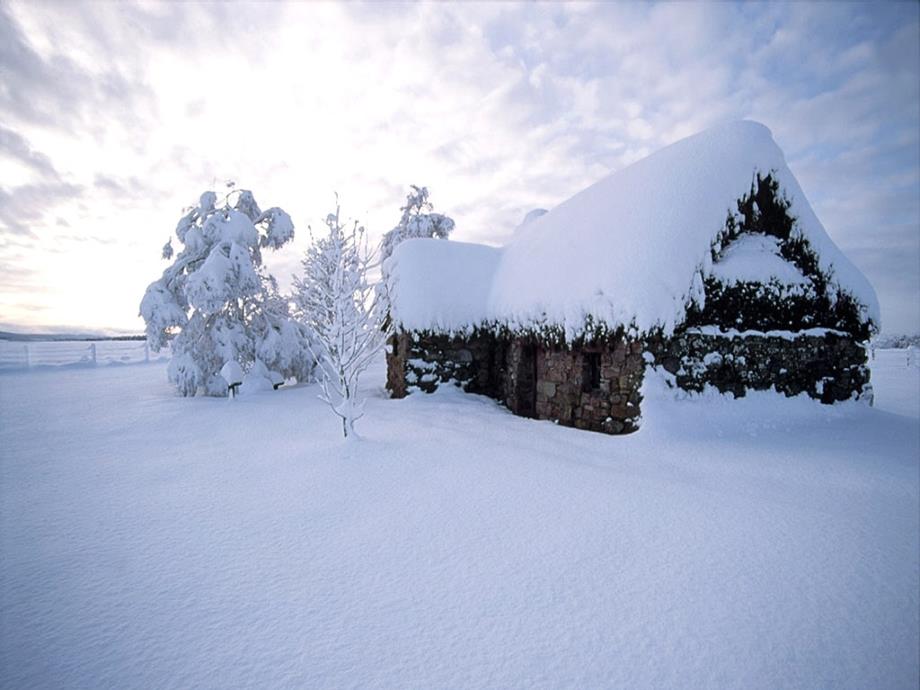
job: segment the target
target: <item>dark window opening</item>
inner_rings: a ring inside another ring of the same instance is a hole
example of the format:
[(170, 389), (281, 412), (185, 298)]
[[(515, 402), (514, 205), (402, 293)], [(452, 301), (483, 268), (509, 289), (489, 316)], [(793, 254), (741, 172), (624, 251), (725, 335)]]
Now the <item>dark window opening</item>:
[(583, 353), (583, 366), (582, 379), (584, 392), (597, 391), (600, 387), (600, 353)]

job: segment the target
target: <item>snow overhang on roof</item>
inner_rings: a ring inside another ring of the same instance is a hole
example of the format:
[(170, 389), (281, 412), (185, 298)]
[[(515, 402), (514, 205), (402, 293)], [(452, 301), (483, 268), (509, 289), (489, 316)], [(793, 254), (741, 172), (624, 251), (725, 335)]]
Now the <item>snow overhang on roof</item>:
[(391, 315), (395, 322), (407, 330), (447, 332), (464, 331), (484, 323), (490, 292), (501, 250), (484, 245), (436, 239), (409, 239), (397, 246), (393, 254), (385, 263), (385, 272), (389, 277), (387, 283), (390, 294)]
[(502, 323), (513, 329), (531, 329), (550, 325), (563, 329), (568, 339), (580, 335), (588, 323), (636, 327), (640, 332), (662, 327), (668, 333), (683, 320), (691, 294), (711, 268), (711, 246), (740, 197), (749, 191), (755, 173), (774, 174), (797, 222), (796, 232), (805, 237), (818, 255), (821, 270), (832, 277), (831, 287), (849, 293), (862, 305), (864, 318), (879, 324), (878, 300), (870, 283), (840, 251), (820, 223), (767, 128), (757, 122), (741, 121), (710, 129), (669, 146), (605, 178), (520, 228), (504, 249), (440, 240), (411, 240), (398, 247), (387, 268), (393, 278), (393, 317), (406, 330), (462, 331), (480, 325)]

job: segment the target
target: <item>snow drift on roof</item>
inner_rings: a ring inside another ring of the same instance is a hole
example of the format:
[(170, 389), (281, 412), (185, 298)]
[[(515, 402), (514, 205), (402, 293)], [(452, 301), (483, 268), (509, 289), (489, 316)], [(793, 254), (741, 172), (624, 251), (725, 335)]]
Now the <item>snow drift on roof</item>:
[(745, 234), (734, 241), (723, 250), (722, 257), (712, 265), (710, 275), (727, 285), (742, 282), (766, 283), (775, 282), (785, 286), (808, 286), (812, 283), (794, 264), (781, 257), (779, 238), (758, 234)]
[(744, 121), (717, 127), (678, 142), (602, 180), (525, 225), (502, 250), (440, 241), (407, 242), (399, 248), (395, 274), (400, 285), (393, 309), (395, 321), (410, 330), (440, 329), (457, 331), (495, 321), (523, 329), (551, 325), (562, 327), (569, 339), (581, 333), (588, 320), (613, 326), (634, 324), (641, 332), (660, 326), (668, 333), (684, 319), (687, 303), (701, 287), (700, 276), (711, 272), (711, 244), (724, 226), (727, 213), (750, 188), (755, 173), (773, 173), (798, 222), (794, 232), (805, 236), (818, 255), (821, 269), (832, 276), (831, 286), (849, 292), (864, 308), (863, 316), (879, 323), (877, 298), (871, 285), (834, 244), (812, 210), (769, 130), (759, 123)]
[(408, 330), (457, 331), (484, 323), (494, 273), (501, 250), (484, 245), (436, 239), (415, 238), (401, 242), (385, 265), (390, 278), (388, 285), (394, 320)]

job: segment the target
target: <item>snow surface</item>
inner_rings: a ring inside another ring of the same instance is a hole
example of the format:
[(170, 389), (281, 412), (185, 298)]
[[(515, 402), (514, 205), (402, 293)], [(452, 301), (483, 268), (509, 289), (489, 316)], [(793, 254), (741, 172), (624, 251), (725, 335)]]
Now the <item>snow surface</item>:
[(387, 261), (388, 285), (394, 317), (405, 326), (419, 330), (458, 330), (482, 322), (483, 307), (488, 301), (494, 272), (500, 258), (500, 249), (478, 244), (439, 240), (414, 238), (404, 241), (397, 246), (392, 257)]
[[(488, 399), (450, 389), (397, 401), (384, 399), (382, 365), (369, 377), (367, 415), (357, 427), (366, 440), (343, 444), (339, 422), (317, 398), (317, 386), (295, 386), (227, 401), (177, 398), (161, 365), (5, 373), (0, 379), (0, 684), (12, 688), (441, 688), (477, 687), (668, 688), (917, 688), (919, 662), (918, 420), (853, 403), (830, 407), (761, 393), (733, 402), (714, 395), (676, 403), (649, 389), (648, 420), (638, 434), (616, 438), (513, 416)], [(916, 400), (919, 391), (901, 363), (875, 359), (894, 374), (878, 378), (878, 401), (889, 399), (881, 382)]]
[(531, 222), (536, 219), (548, 213), (548, 209), (537, 208), (530, 211), (526, 214), (516, 230)]
[(920, 418), (920, 362), (916, 357), (910, 360), (907, 349), (875, 349), (870, 362), (871, 372), (871, 380), (875, 397), (875, 404), (877, 408), (904, 415)]
[(782, 258), (778, 239), (770, 236), (753, 234), (746, 234), (738, 238), (724, 249), (719, 260), (713, 263), (710, 274), (724, 284), (729, 285), (741, 282), (769, 283), (775, 281), (784, 286), (797, 287), (807, 287), (812, 284), (795, 265)]
[[(488, 253), (489, 261), (477, 266), (478, 257), (468, 248), (439, 247), (437, 241), (397, 249), (395, 276), (404, 285), (423, 282), (419, 274), (456, 276), (457, 285), (416, 294), (399, 287), (394, 301), (393, 318), (409, 331), (441, 327), (457, 332), (491, 321), (527, 328), (547, 323), (563, 327), (570, 338), (583, 331), (587, 318), (613, 325), (634, 323), (642, 331), (661, 325), (667, 332), (683, 320), (688, 300), (699, 290), (699, 275), (707, 275), (712, 268), (711, 245), (740, 196), (748, 192), (755, 173), (773, 173), (791, 204), (790, 211), (798, 220), (798, 232), (805, 236), (819, 255), (820, 268), (833, 274), (831, 285), (851, 293), (865, 308), (863, 316), (879, 324), (878, 300), (871, 285), (834, 244), (812, 210), (769, 130), (757, 122), (743, 121), (717, 127), (678, 142), (602, 180), (546, 213), (521, 226), (493, 266), (494, 254)], [(463, 296), (467, 272), (476, 286), (476, 295)], [(481, 289), (482, 280), (491, 280), (491, 290)]]

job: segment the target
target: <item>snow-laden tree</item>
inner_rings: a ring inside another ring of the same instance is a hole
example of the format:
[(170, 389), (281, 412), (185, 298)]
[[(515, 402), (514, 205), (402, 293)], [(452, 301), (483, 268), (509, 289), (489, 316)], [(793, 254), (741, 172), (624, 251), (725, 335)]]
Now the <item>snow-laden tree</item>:
[(174, 232), (182, 248), (174, 255), (172, 239), (163, 247), (163, 259), (175, 259), (159, 279), (149, 286), (140, 304), (140, 315), (145, 319), (148, 343), (154, 352), (171, 343), (172, 355), (168, 370), (169, 377), (182, 395), (193, 396), (201, 389), (208, 395), (227, 395), (227, 384), (218, 373), (227, 361), (236, 361), (247, 371), (258, 358), (268, 369), (300, 379), (309, 377), (312, 366), (304, 327), (291, 319), (288, 306), (278, 295), (274, 281), (261, 268), (263, 249), (278, 249), (293, 238), (294, 226), (288, 214), (277, 207), (262, 212), (250, 191), (233, 189), (218, 203), (218, 195), (211, 191), (202, 194), (198, 203), (180, 219)]
[(455, 224), (451, 218), (445, 215), (432, 212), (433, 207), (429, 200), (429, 193), (427, 187), (419, 187), (415, 185), (411, 185), (412, 190), (407, 197), (406, 205), (401, 208), (402, 216), (398, 225), (384, 235), (381, 247), (381, 261), (387, 259), (399, 243), (407, 239), (416, 238), (428, 238), (447, 239), (454, 228)]
[(326, 217), (327, 235), (315, 239), (302, 262), (303, 275), (295, 278), (293, 297), (298, 315), (314, 335), (310, 348), (316, 359), (322, 388), (322, 398), (341, 419), (343, 432), (346, 439), (354, 436), (354, 424), (363, 414), (364, 401), (358, 398), (358, 379), (382, 348), (388, 334), (383, 326), (383, 301), (375, 286), (368, 281), (368, 272), (373, 266), (373, 254), (369, 251), (366, 232), (356, 221), (347, 227), (340, 221), (340, 210), (337, 204), (335, 213)]
[(266, 385), (273, 380), (272, 373), (279, 374), (282, 380), (292, 378), (301, 381), (311, 381), (316, 362), (310, 348), (313, 335), (308, 326), (294, 317), (292, 300), (280, 293), (275, 278), (259, 268), (263, 289), (254, 304), (254, 308), (247, 323), (253, 344), (252, 357), (253, 365), (248, 373), (249, 377), (261, 376), (266, 379)]

